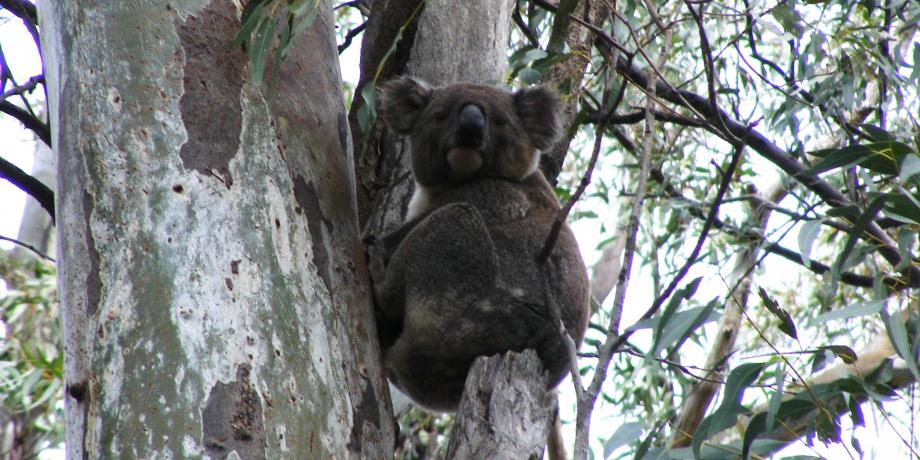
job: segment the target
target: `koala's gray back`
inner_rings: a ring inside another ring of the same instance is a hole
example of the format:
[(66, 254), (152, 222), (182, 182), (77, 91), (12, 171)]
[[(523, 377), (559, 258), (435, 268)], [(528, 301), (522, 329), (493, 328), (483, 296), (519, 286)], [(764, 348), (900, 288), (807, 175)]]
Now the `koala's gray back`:
[(588, 307), (588, 288), (587, 275), (574, 238), (567, 226), (563, 229), (547, 264), (550, 282), (548, 286), (536, 259), (558, 210), (552, 191), (540, 172), (536, 172), (525, 180), (479, 179), (453, 188), (437, 198), (430, 213), (409, 233), (393, 255), (388, 271), (402, 277), (404, 310), (402, 335), (384, 352), (392, 381), (420, 404), (435, 410), (454, 410), (459, 402), (468, 369), (474, 358), (510, 350), (537, 349), (550, 375), (548, 384), (555, 385), (565, 376), (568, 364), (564, 346), (547, 308), (547, 288), (558, 307), (567, 329), (577, 344), (581, 341), (586, 327)]

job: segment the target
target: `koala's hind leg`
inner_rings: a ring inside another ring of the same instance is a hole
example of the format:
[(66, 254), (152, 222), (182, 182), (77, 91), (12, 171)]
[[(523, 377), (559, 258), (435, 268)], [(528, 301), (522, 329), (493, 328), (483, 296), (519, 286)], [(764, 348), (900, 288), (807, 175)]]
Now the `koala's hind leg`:
[(400, 299), (405, 303), (386, 305), (386, 315), (402, 315), (402, 333), (385, 352), (386, 365), (393, 383), (425, 407), (440, 410), (453, 410), (459, 400), (469, 363), (478, 354), (474, 348), (479, 345), (481, 320), (475, 312), (477, 305), (493, 295), (498, 270), (495, 247), (482, 217), (475, 207), (466, 203), (455, 203), (436, 209), (422, 219), (402, 242), (387, 266), (387, 282), (399, 282), (386, 287), (391, 299)]
[[(479, 211), (472, 205), (465, 203), (455, 203), (441, 207), (409, 223), (383, 238), (372, 241), (366, 248), (378, 312), (381, 319), (402, 325), (407, 303), (430, 305), (430, 299), (442, 297), (449, 293), (463, 296), (470, 293), (480, 294), (491, 290), (497, 271), (497, 264), (494, 245)], [(444, 302), (435, 300), (439, 308)]]

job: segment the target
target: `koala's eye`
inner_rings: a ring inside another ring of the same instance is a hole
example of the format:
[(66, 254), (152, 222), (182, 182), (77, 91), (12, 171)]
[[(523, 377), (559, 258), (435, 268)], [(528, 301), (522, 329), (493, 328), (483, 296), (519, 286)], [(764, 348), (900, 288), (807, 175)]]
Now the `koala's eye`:
[(496, 117), (498, 118), (495, 118), (494, 122), (496, 126), (503, 126), (507, 124), (507, 120), (501, 117)]
[(448, 117), (448, 112), (445, 110), (441, 110), (443, 111), (439, 111), (434, 114), (434, 118), (438, 121), (445, 121)]

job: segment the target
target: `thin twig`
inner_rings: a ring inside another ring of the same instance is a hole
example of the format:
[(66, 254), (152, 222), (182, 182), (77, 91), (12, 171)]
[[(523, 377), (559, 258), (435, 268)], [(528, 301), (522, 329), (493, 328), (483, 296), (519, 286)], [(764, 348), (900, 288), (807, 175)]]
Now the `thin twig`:
[[(609, 114), (601, 114), (599, 110), (592, 108), (585, 103), (587, 110), (586, 123), (596, 123), (602, 115), (606, 115), (608, 125), (629, 124), (638, 124), (645, 120), (646, 114), (646, 109), (641, 109), (625, 114), (617, 115)], [(658, 110), (652, 110), (656, 120), (677, 124), (682, 126), (697, 127), (706, 127), (706, 122), (692, 119), (675, 113)]]
[[(684, 264), (666, 288), (663, 293), (659, 295), (648, 310), (640, 317), (640, 321), (651, 318), (671, 295), (679, 283), (686, 275), (692, 265), (696, 263), (697, 259), (715, 219), (744, 150), (744, 144), (736, 146), (728, 167), (722, 175), (722, 180), (709, 214), (694, 248)], [(633, 331), (627, 330), (615, 340), (613, 350), (618, 349), (631, 335)]]
[(712, 50), (705, 29), (703, 21), (703, 10), (706, 4), (704, 1), (699, 4), (700, 11), (696, 13), (690, 1), (685, 1), (689, 11), (694, 20), (697, 25), (703, 59), (704, 69), (706, 75), (710, 109), (719, 130), (725, 134), (733, 145), (737, 145), (741, 141), (735, 137), (727, 127), (724, 114), (719, 108), (717, 100), (716, 79)]
[(366, 21), (352, 29), (347, 32), (345, 36), (342, 44), (338, 45), (337, 49), (339, 54), (342, 54), (351, 44), (355, 36), (363, 32), (366, 27), (367, 27), (368, 21)]
[[(620, 86), (619, 90), (611, 106), (611, 110), (604, 112), (601, 118), (597, 123), (595, 128), (596, 132), (594, 145), (587, 169), (580, 182), (575, 192), (565, 205), (558, 213), (551, 229), (537, 258), (538, 262), (544, 262), (550, 255), (557, 239), (562, 226), (574, 205), (581, 197), (590, 183), (599, 155), (603, 139), (604, 130), (607, 114), (612, 115), (623, 99), (626, 86), (625, 81)], [(608, 90), (605, 88), (604, 93), (607, 94)]]
[(40, 57), (42, 53), (41, 45), (39, 35), (37, 28), (38, 22), (37, 10), (35, 5), (25, 0), (0, 0), (0, 7), (9, 11), (21, 19), (24, 25), (32, 37)]
[(56, 263), (55, 259), (50, 257), (43, 253), (33, 246), (29, 244), (19, 240), (1, 235), (0, 236), (0, 240), (6, 241), (10, 242), (27, 249), (34, 253), (41, 258), (50, 262)]
[(333, 9), (333, 11), (346, 7), (352, 7), (358, 9), (362, 14), (366, 14), (368, 10), (368, 0), (355, 0), (351, 1), (348, 1), (335, 6)]
[(37, 75), (32, 77), (25, 83), (14, 87), (6, 91), (0, 96), (0, 100), (4, 100), (12, 96), (21, 95), (26, 93), (30, 93), (36, 88), (38, 84), (45, 84), (45, 79), (44, 75)]
[[(654, 147), (654, 135), (655, 118), (652, 109), (656, 104), (654, 78), (651, 78), (646, 88), (645, 135), (635, 193), (631, 205), (631, 210), (626, 225), (623, 257), (614, 293), (614, 297), (604, 343), (598, 349), (598, 359), (591, 382), (584, 398), (579, 398), (577, 406), (575, 453), (577, 459), (587, 459), (591, 415), (603, 384), (606, 380), (608, 369), (614, 353), (617, 349), (613, 347), (616, 339), (637, 245), (637, 236), (647, 190), (647, 182), (651, 165), (651, 158)], [(665, 31), (665, 44), (669, 41), (671, 31)]]
[(540, 48), (539, 40), (534, 33), (526, 23), (521, 15), (519, 10), (516, 6), (513, 10), (512, 15), (512, 19), (515, 24), (519, 29), (524, 36), (528, 41), (532, 47), (536, 48)]

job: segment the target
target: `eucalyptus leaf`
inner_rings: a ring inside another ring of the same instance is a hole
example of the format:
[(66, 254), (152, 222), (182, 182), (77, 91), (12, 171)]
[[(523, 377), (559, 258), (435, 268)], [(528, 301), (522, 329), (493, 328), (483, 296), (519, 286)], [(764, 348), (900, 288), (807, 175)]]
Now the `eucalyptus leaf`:
[(842, 360), (847, 364), (851, 364), (855, 363), (858, 357), (854, 350), (848, 346), (840, 345), (830, 345), (818, 347), (821, 350), (827, 350), (831, 352)]
[[(702, 279), (703, 278), (699, 277), (693, 280), (680, 289), (675, 292), (660, 315), (660, 320), (655, 328), (652, 348), (653, 352), (646, 355), (646, 362), (653, 357), (664, 347), (661, 345), (663, 333), (671, 318), (684, 300), (688, 300), (696, 291)], [(686, 323), (678, 326), (689, 326)]]
[(904, 359), (916, 380), (920, 381), (920, 369), (918, 369), (918, 364), (916, 355), (913, 351), (905, 324), (901, 319), (900, 315), (889, 315), (887, 311), (883, 308), (880, 312), (881, 319), (885, 325), (887, 333), (893, 347), (899, 356)]
[(817, 220), (806, 220), (800, 227), (797, 240), (801, 257), (806, 268), (810, 268), (810, 257), (813, 245), (815, 240), (820, 233), (822, 222), (823, 221), (815, 219)]
[(621, 425), (614, 433), (604, 444), (604, 459), (609, 458), (615, 450), (622, 446), (627, 445), (636, 441), (642, 436), (644, 424), (638, 422), (630, 422)]
[(233, 44), (237, 46), (250, 42), (251, 36), (256, 27), (262, 20), (262, 11), (266, 2), (253, 1), (248, 3), (244, 9), (241, 17), (242, 25), (235, 38)]
[(783, 362), (779, 362), (776, 366), (774, 385), (775, 390), (770, 400), (766, 414), (765, 425), (765, 429), (770, 430), (776, 425), (776, 417), (782, 403), (784, 394), (783, 390), (785, 381), (785, 366)]
[[(815, 406), (812, 401), (797, 397), (782, 402), (775, 416), (777, 420), (785, 421), (798, 419), (805, 416), (813, 410)], [(744, 434), (742, 446), (742, 459), (748, 459), (750, 454), (751, 448), (754, 442), (758, 436), (769, 431), (766, 424), (767, 416), (765, 412), (761, 412), (752, 417), (748, 424)]]
[(761, 287), (758, 291), (758, 293), (762, 300), (765, 307), (776, 317), (780, 320), (779, 328), (782, 332), (791, 337), (797, 339), (797, 333), (795, 325), (789, 313), (780, 307), (776, 301)]
[(262, 82), (264, 73), (264, 67), (267, 55), (270, 50), (271, 43), (275, 36), (276, 24), (274, 20), (269, 19), (260, 23), (256, 29), (255, 33), (255, 37), (249, 50), (252, 68), (252, 83), (256, 86), (260, 86)]
[(885, 304), (885, 300), (872, 300), (874, 301), (859, 302), (840, 309), (833, 310), (819, 315), (815, 318), (814, 322), (818, 324), (838, 320), (843, 320), (851, 318), (877, 314)]
[(744, 363), (733, 369), (726, 380), (721, 404), (712, 414), (703, 419), (693, 437), (692, 447), (694, 455), (698, 457), (703, 442), (718, 433), (734, 425), (737, 421), (738, 415), (742, 412), (743, 408), (740, 403), (745, 390), (756, 380), (766, 363)]
[(839, 280), (841, 270), (844, 264), (863, 232), (874, 219), (885, 203), (887, 198), (885, 195), (879, 195), (871, 200), (866, 210), (862, 213), (853, 226), (851, 230), (845, 245), (832, 268), (832, 284), (834, 291)]

